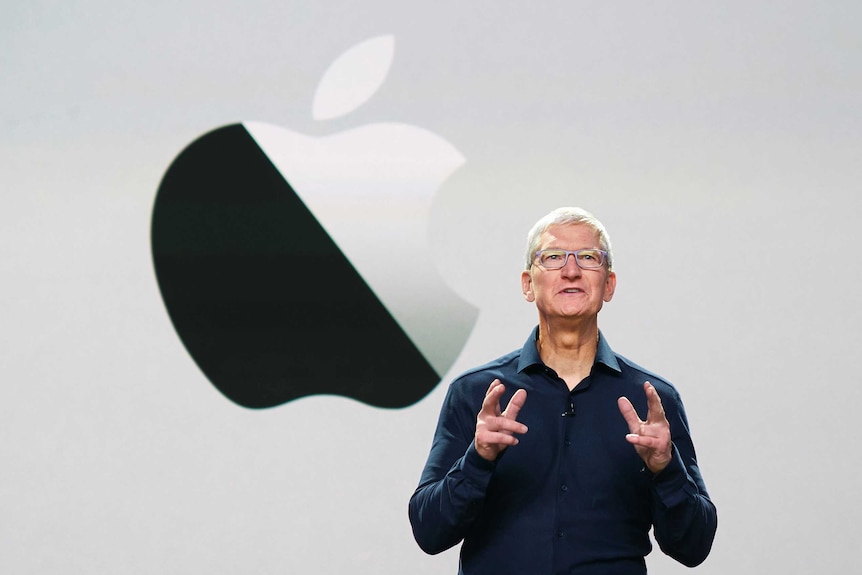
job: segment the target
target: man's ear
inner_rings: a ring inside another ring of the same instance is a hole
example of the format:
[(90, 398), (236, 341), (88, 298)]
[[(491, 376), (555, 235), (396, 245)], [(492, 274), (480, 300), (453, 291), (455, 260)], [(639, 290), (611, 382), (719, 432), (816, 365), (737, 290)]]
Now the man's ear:
[(531, 302), (535, 301), (535, 297), (532, 291), (532, 279), (529, 270), (526, 270), (522, 272), (521, 276), (522, 292), (526, 301)]
[(614, 294), (616, 286), (616, 276), (615, 272), (609, 272), (606, 279), (605, 292), (603, 299), (606, 302), (610, 302)]

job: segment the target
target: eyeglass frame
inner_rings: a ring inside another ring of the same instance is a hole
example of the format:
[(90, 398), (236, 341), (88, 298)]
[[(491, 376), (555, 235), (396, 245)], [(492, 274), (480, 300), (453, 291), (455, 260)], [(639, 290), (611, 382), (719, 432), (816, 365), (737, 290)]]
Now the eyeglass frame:
[[(577, 266), (581, 269), (588, 270), (595, 270), (602, 269), (608, 257), (608, 252), (597, 248), (584, 248), (577, 250), (568, 250), (556, 248), (545, 248), (547, 249), (537, 250), (534, 254), (532, 265), (536, 265), (546, 270), (556, 270), (563, 269), (567, 264), (570, 255), (573, 256)], [(565, 253), (565, 259), (560, 267), (549, 267), (537, 261), (541, 253), (549, 251)], [(602, 255), (598, 266), (594, 267), (585, 267), (581, 265), (578, 258), (578, 254), (586, 251), (597, 252)]]

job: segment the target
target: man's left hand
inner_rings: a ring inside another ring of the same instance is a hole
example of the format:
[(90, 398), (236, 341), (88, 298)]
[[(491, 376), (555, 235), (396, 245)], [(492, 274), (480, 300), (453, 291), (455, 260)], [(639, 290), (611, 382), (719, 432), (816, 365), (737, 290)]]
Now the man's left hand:
[(654, 475), (665, 469), (672, 456), (672, 446), (670, 428), (659, 395), (653, 386), (648, 382), (644, 382), (644, 388), (647, 398), (648, 411), (646, 421), (641, 421), (631, 402), (625, 397), (619, 397), (618, 406), (622, 415), (628, 424), (630, 433), (626, 435), (626, 440), (634, 446), (636, 451), (644, 461), (647, 467)]

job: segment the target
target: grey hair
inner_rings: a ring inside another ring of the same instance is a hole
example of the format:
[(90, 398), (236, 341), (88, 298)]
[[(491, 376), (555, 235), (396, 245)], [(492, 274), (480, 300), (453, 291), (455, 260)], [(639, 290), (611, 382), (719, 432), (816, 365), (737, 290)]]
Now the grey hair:
[(578, 207), (562, 207), (554, 210), (539, 220), (530, 231), (527, 237), (526, 270), (530, 270), (540, 243), (541, 235), (550, 227), (556, 225), (586, 225), (597, 231), (601, 249), (607, 252), (608, 272), (613, 271), (613, 258), (610, 238), (603, 224), (592, 214)]

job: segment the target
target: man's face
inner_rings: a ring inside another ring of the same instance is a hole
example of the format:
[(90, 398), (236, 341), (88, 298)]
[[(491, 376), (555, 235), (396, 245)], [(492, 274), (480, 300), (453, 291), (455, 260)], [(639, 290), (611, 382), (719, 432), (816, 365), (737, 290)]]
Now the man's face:
[[(522, 290), (527, 301), (535, 302), (541, 320), (547, 321), (559, 318), (582, 318), (596, 317), (604, 302), (609, 302), (613, 296), (616, 282), (615, 273), (607, 271), (607, 261), (598, 269), (581, 269), (577, 264), (574, 257), (569, 257), (563, 269), (547, 270), (536, 264), (526, 271), (522, 272)], [(550, 226), (541, 236), (538, 250), (554, 248), (572, 251), (589, 248), (600, 249), (599, 234), (589, 226), (580, 224)]]

